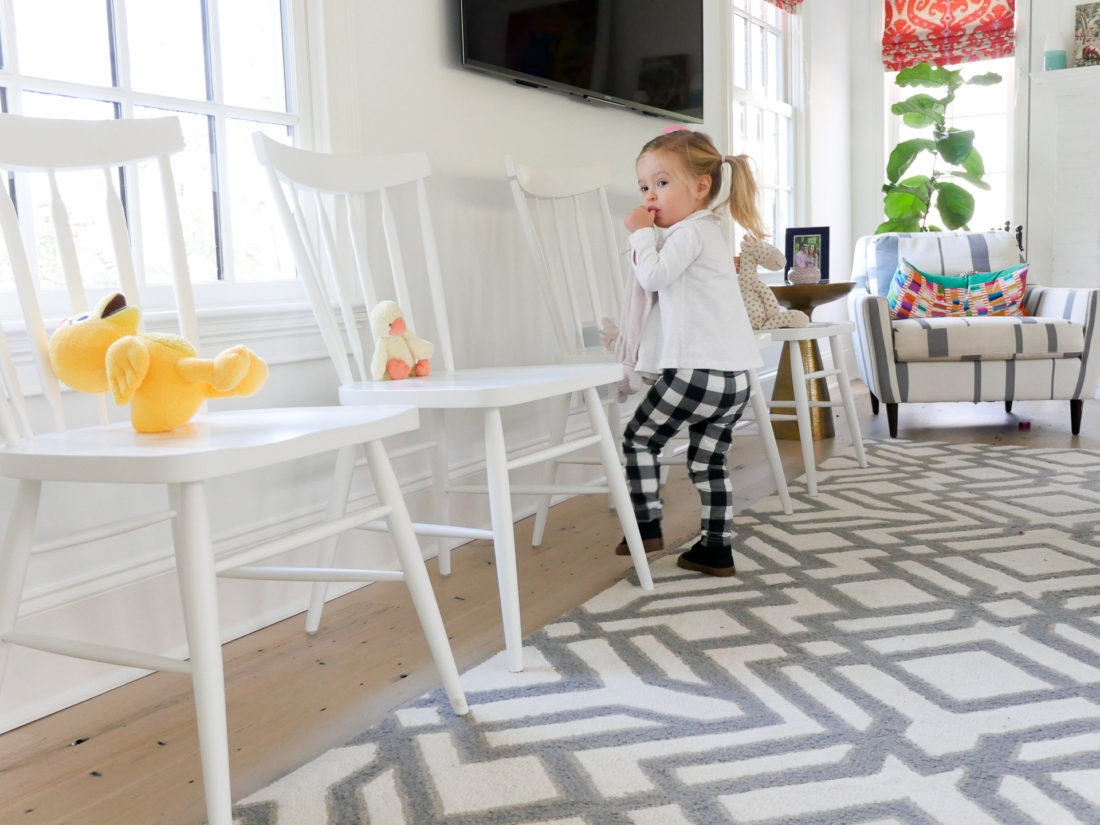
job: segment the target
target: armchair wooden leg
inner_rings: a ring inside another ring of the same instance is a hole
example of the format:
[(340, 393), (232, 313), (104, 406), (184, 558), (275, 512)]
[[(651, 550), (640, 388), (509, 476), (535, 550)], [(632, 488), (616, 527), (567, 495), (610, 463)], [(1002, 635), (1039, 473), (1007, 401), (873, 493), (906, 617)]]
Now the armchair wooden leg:
[(1071, 428), (1071, 432), (1074, 436), (1079, 434), (1083, 409), (1083, 399), (1070, 399)]
[(1013, 401), (1005, 399), (1004, 404), (1006, 413), (1011, 413), (1012, 411)]
[(890, 436), (893, 438), (897, 438), (898, 418), (898, 403), (894, 403), (886, 402), (886, 409)]
[(877, 396), (873, 393), (869, 393), (872, 414), (877, 416), (879, 412), (879, 400)]

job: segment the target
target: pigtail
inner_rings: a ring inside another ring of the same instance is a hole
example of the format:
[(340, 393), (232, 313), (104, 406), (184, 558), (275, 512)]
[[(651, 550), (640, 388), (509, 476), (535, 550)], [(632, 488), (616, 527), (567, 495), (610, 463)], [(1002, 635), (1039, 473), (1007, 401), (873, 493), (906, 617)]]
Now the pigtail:
[(759, 210), (758, 201), (758, 189), (750, 158), (747, 154), (733, 156), (727, 155), (722, 158), (723, 165), (728, 165), (730, 169), (729, 211), (734, 220), (756, 237), (763, 238), (769, 235)]

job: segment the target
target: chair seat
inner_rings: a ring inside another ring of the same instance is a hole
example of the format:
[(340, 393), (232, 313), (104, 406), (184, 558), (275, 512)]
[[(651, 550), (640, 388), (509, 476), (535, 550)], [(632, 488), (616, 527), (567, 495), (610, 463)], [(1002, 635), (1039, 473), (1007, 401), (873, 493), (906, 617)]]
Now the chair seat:
[(847, 321), (813, 321), (807, 327), (793, 328), (781, 328), (768, 330), (766, 334), (770, 340), (775, 342), (796, 340), (801, 341), (818, 339), (834, 335), (849, 334), (854, 331), (854, 323)]
[(166, 483), (200, 481), (315, 455), (325, 451), (415, 430), (419, 425), (418, 411), (413, 407), (392, 405), (364, 407), (311, 407), (230, 411), (196, 416), (187, 426), (162, 434), (137, 433), (129, 421), (46, 434), (23, 440), (17, 449), (0, 449), (0, 475), (16, 478), (55, 481), (96, 481), (118, 483)]
[(622, 366), (617, 363), (573, 363), (567, 364), (460, 369), (453, 372), (435, 372), (424, 378), (410, 378), (394, 381), (360, 381), (339, 387), (339, 397), (341, 404), (413, 404), (423, 408), (443, 409), (500, 408), (541, 400), (614, 383), (622, 379)]
[(1040, 318), (1024, 316), (973, 316), (969, 317), (935, 317), (892, 321), (895, 355), (896, 362), (1052, 359), (1056, 358), (1079, 357), (1085, 348), (1085, 330), (1083, 325), (1061, 318)]

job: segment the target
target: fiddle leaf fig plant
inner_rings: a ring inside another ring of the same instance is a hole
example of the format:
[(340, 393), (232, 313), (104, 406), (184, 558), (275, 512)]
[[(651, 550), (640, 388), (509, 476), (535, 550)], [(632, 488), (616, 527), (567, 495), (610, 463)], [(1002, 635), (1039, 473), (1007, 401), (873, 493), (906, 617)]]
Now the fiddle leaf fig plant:
[[(984, 163), (974, 144), (975, 136), (973, 130), (960, 130), (947, 126), (947, 112), (959, 88), (965, 85), (989, 86), (1001, 82), (1000, 74), (989, 72), (964, 79), (959, 71), (922, 63), (898, 72), (894, 83), (900, 87), (914, 87), (936, 90), (932, 92), (919, 92), (891, 107), (911, 129), (931, 129), (931, 137), (919, 137), (902, 141), (892, 150), (887, 163), (887, 182), (883, 187), (885, 221), (877, 227), (876, 233), (893, 232), (942, 231), (941, 227), (928, 223), (929, 214), (934, 207), (946, 229), (967, 229), (975, 209), (974, 196), (966, 186), (989, 191), (989, 185), (984, 179)], [(926, 154), (931, 156), (931, 172), (906, 176), (913, 163)]]

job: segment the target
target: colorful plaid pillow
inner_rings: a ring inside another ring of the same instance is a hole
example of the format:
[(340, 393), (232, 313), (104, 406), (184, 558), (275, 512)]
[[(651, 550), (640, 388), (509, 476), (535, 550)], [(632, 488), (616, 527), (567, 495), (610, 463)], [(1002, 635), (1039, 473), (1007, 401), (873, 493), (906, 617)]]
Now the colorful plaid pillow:
[(891, 318), (895, 319), (964, 315), (967, 301), (967, 278), (963, 276), (933, 276), (919, 270), (903, 258), (894, 275), (886, 296)]
[(1024, 297), (1029, 264), (1025, 263), (993, 273), (967, 273), (968, 289), (967, 315), (1027, 315), (1024, 306)]
[(952, 316), (1003, 315), (1026, 315), (1023, 304), (1028, 267), (1026, 263), (992, 273), (971, 272), (956, 276), (941, 276), (924, 273), (903, 258), (887, 292), (887, 300), (892, 319)]

